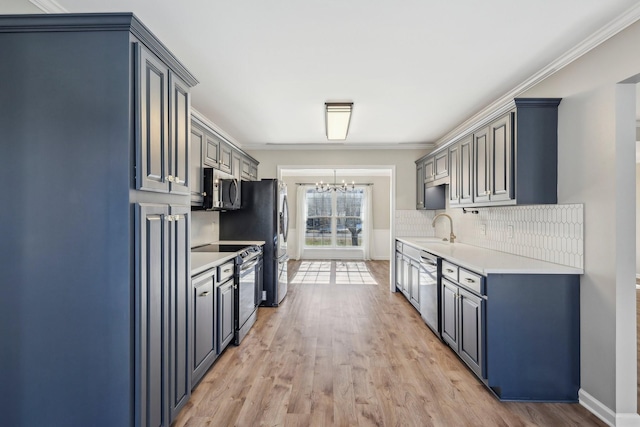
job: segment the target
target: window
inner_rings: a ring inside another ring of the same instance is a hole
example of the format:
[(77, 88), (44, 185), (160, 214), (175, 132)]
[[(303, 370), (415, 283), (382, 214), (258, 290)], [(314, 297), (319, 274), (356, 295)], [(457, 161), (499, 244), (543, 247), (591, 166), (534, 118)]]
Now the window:
[(305, 242), (305, 248), (337, 248), (362, 247), (362, 218), (364, 190), (358, 188), (348, 192), (331, 191), (327, 192), (319, 192), (315, 189), (306, 190), (306, 204), (307, 212)]

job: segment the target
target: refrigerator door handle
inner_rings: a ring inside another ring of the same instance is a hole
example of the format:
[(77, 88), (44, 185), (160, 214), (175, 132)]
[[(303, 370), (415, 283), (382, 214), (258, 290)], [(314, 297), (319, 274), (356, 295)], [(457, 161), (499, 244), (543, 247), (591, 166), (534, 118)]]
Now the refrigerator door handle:
[(288, 212), (288, 201), (286, 193), (283, 198), (283, 203), (282, 212), (280, 212), (280, 220), (284, 243), (288, 242), (287, 241), (289, 229)]

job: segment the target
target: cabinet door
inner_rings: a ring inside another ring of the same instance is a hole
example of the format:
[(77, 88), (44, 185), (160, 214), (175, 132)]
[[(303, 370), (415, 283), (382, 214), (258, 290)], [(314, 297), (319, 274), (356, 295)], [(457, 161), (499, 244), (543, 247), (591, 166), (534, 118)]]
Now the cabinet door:
[(449, 161), (448, 159), (449, 151), (445, 150), (435, 155), (434, 160), (434, 180), (438, 180), (449, 176)]
[(473, 137), (469, 136), (461, 141), (459, 147), (459, 163), (460, 167), (459, 174), (459, 204), (469, 204), (473, 202)]
[(136, 288), (138, 305), (136, 309), (136, 323), (137, 327), (136, 340), (140, 355), (139, 388), (136, 393), (140, 400), (140, 426), (169, 426), (169, 402), (167, 390), (169, 383), (168, 355), (169, 351), (167, 335), (169, 323), (168, 303), (169, 281), (168, 227), (167, 223), (168, 205), (138, 204), (136, 208), (137, 215), (136, 222), (138, 226), (139, 260), (136, 264), (140, 266), (139, 282)]
[(192, 305), (193, 309), (193, 365), (192, 384), (194, 385), (201, 378), (215, 358), (215, 346), (216, 342), (215, 331), (214, 307), (215, 297), (214, 289), (215, 275), (212, 269), (212, 273), (206, 273), (194, 279), (192, 282), (193, 291), (192, 296), (193, 301)]
[(435, 178), (435, 161), (434, 157), (428, 157), (424, 162), (424, 182), (427, 184), (433, 183), (433, 182)]
[(242, 178), (242, 158), (241, 154), (235, 151), (233, 151), (232, 156), (232, 163), (231, 167), (232, 171), (232, 174), (239, 182)]
[(459, 331), (460, 335), (459, 346), (459, 355), (479, 377), (484, 378), (483, 365), (483, 354), (484, 348), (482, 340), (483, 334), (483, 316), (484, 300), (460, 288), (459, 291)]
[(491, 157), (490, 161), (491, 165), (490, 182), (491, 201), (499, 201), (510, 200), (514, 198), (513, 189), (513, 155), (512, 112), (506, 116), (492, 123), (489, 128), (490, 132), (489, 136)]
[(396, 263), (395, 267), (396, 283), (396, 288), (401, 291), (402, 291), (403, 287), (403, 260), (402, 253), (400, 252), (396, 252)]
[(232, 279), (217, 287), (218, 299), (218, 311), (217, 315), (218, 319), (218, 346), (217, 350), (220, 354), (233, 339), (234, 335), (234, 280)]
[(191, 389), (191, 374), (189, 366), (189, 349), (188, 345), (189, 327), (189, 312), (188, 308), (190, 291), (189, 286), (190, 274), (188, 262), (190, 255), (190, 233), (189, 226), (190, 206), (171, 206), (170, 211), (169, 230), (170, 252), (169, 276), (170, 280), (169, 289), (169, 381), (170, 417), (173, 421), (189, 398)]
[(410, 263), (409, 259), (403, 256), (402, 262), (403, 266), (402, 271), (403, 269), (402, 291), (406, 298), (409, 298), (410, 296), (409, 292), (410, 288), (411, 275), (410, 268)]
[(242, 171), (241, 172), (241, 176), (242, 180), (252, 180), (251, 177), (251, 163), (249, 159), (243, 156), (241, 164), (242, 163), (241, 167)]
[(205, 141), (204, 164), (210, 167), (219, 168), (219, 140), (211, 134), (205, 131)]
[(168, 68), (157, 57), (138, 44), (138, 60), (139, 120), (138, 127), (136, 185), (138, 189), (152, 191), (169, 192), (169, 183), (166, 179), (169, 169), (168, 94)]
[(449, 148), (449, 153), (448, 157), (449, 163), (449, 201), (450, 205), (455, 205), (459, 204), (460, 198), (460, 177), (459, 173), (460, 155), (460, 148), (459, 143)]
[(441, 288), (442, 292), (441, 295), (442, 337), (456, 352), (458, 348), (458, 306), (457, 302), (458, 296), (458, 287), (447, 280), (443, 278)]
[(189, 170), (189, 147), (190, 125), (190, 97), (188, 85), (178, 78), (175, 74), (170, 72), (169, 75), (169, 125), (170, 129), (169, 148), (169, 174), (166, 179), (170, 182), (170, 192), (176, 194), (189, 194), (190, 183)]
[(489, 129), (485, 128), (477, 132), (473, 135), (474, 141), (474, 180), (474, 190), (473, 195), (474, 203), (479, 203), (489, 201), (491, 192), (490, 186), (491, 166), (490, 157), (491, 159), (489, 136)]
[(250, 176), (251, 180), (257, 181), (258, 179), (258, 164), (254, 162), (251, 162), (250, 165)]
[(203, 206), (203, 181), (204, 177), (203, 173), (204, 155), (204, 142), (205, 144), (204, 133), (199, 128), (193, 127), (191, 129), (190, 152), (190, 162), (189, 166), (190, 170), (190, 183), (191, 205), (194, 206)]
[(424, 162), (423, 161), (416, 163), (416, 209), (420, 210), (425, 209), (424, 203), (425, 199), (425, 175)]
[(410, 284), (410, 288), (409, 293), (410, 297), (409, 299), (413, 306), (419, 311), (419, 299), (420, 271), (419, 264), (414, 261), (410, 261), (410, 277), (411, 275)]
[(232, 173), (232, 149), (230, 145), (224, 142), (220, 142), (219, 149), (219, 168), (220, 170), (230, 174)]

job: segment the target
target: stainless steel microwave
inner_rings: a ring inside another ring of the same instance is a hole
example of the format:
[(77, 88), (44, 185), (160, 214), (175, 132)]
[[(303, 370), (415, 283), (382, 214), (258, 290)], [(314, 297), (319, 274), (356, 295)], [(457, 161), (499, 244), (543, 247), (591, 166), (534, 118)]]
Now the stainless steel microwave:
[(240, 182), (233, 176), (210, 167), (204, 167), (204, 174), (203, 208), (206, 210), (233, 210), (241, 208), (241, 189)]

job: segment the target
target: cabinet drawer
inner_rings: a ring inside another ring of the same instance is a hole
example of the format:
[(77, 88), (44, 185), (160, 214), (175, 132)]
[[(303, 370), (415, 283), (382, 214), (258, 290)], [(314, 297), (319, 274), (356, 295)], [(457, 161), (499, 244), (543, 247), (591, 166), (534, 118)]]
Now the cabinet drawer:
[(217, 267), (218, 271), (217, 272), (217, 283), (223, 283), (234, 275), (234, 268), (235, 264), (233, 260), (231, 260), (222, 265)]
[(468, 271), (460, 268), (459, 273), (459, 283), (463, 286), (467, 288), (480, 295), (484, 295), (483, 283), (482, 276)]
[(402, 252), (403, 250), (403, 243), (398, 241), (396, 241), (396, 249), (397, 251)]
[(443, 276), (447, 277), (453, 281), (458, 283), (458, 275), (459, 267), (446, 261), (442, 261), (442, 272)]

